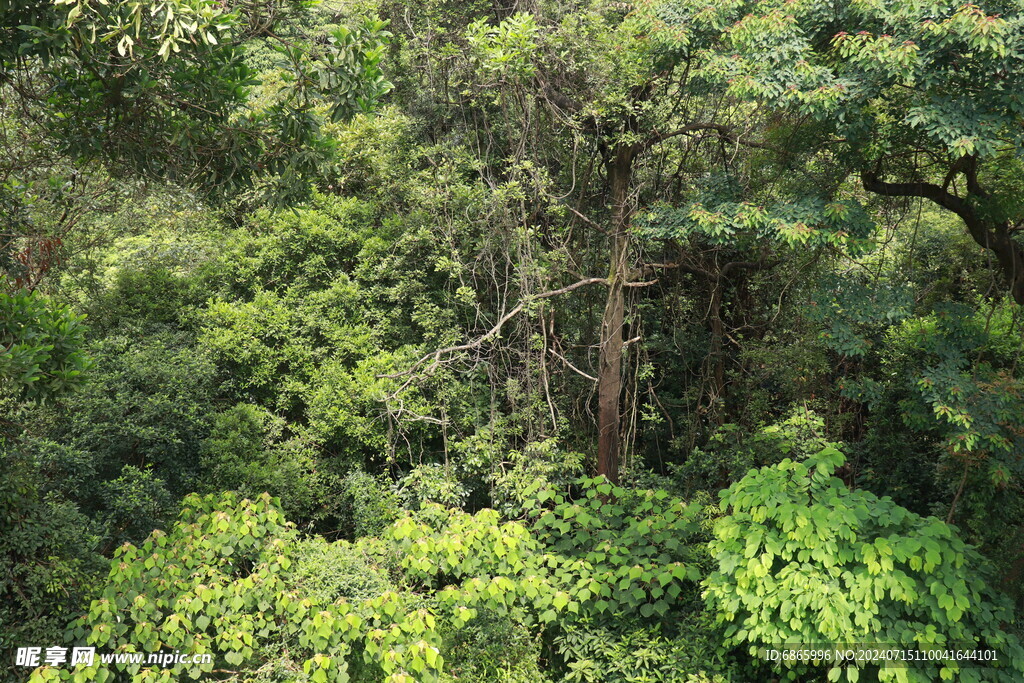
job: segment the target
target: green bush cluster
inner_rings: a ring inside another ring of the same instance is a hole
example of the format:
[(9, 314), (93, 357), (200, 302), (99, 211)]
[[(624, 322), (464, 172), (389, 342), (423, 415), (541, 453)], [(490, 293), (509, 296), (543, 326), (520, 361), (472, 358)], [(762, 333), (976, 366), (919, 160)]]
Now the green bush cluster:
[[(863, 669), (868, 679), (908, 681), (961, 680), (1015, 680), (1024, 673), (1024, 647), (1007, 625), (1012, 619), (1012, 605), (988, 583), (985, 563), (976, 550), (959, 539), (956, 529), (934, 517), (924, 518), (867, 491), (852, 490), (833, 474), (845, 456), (830, 447), (797, 462), (787, 458), (776, 465), (753, 471), (721, 494), (725, 515), (716, 526), (710, 549), (718, 568), (707, 577), (705, 597), (725, 626), (726, 644), (749, 645), (752, 656), (760, 649), (792, 644), (809, 648), (878, 643), (927, 651), (992, 649), (998, 660), (981, 669), (952, 660), (901, 662), (892, 665), (816, 663), (818, 672), (826, 672), (829, 680), (859, 681)], [(814, 670), (814, 665), (790, 660), (783, 673), (793, 680)]]

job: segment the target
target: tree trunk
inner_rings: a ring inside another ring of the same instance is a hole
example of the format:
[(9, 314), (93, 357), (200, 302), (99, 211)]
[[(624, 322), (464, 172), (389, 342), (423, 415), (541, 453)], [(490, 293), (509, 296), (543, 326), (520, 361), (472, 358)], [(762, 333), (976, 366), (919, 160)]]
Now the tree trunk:
[(709, 351), (709, 357), (711, 364), (711, 384), (709, 414), (716, 424), (720, 425), (724, 422), (723, 407), (725, 384), (724, 326), (721, 316), (723, 289), (725, 285), (723, 274), (720, 270), (718, 274), (711, 283), (710, 320), (711, 337)]
[(624, 344), (624, 289), (628, 276), (628, 229), (631, 212), (627, 202), (635, 152), (631, 146), (620, 145), (608, 167), (608, 174), (612, 204), (612, 224), (610, 232), (610, 262), (607, 300), (601, 327), (598, 381), (598, 428), (599, 432), (597, 474), (605, 476), (609, 481), (617, 482), (619, 478), (620, 452), (620, 406), (622, 383), (622, 355)]

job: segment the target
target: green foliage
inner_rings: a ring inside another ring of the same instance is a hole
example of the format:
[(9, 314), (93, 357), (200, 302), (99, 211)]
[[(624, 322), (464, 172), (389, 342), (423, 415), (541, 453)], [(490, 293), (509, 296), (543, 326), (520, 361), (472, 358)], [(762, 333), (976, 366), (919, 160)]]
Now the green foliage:
[[(211, 653), (211, 664), (40, 668), (34, 680), (415, 681), (676, 681), (1013, 679), (1022, 673), (1018, 614), (995, 591), (997, 582), (1019, 596), (1024, 528), (1021, 316), (977, 257), (979, 244), (1001, 259), (1014, 255), (1021, 215), (1020, 7), (878, 2), (660, 0), (528, 3), (228, 0), (0, 2), (0, 277), (37, 289), (0, 298), (0, 646), (57, 643), (115, 651)], [(756, 655), (759, 646), (882, 641), (913, 647), (996, 648), (1002, 667), (919, 662), (906, 669), (772, 665)], [(617, 482), (591, 477), (599, 434), (618, 438)], [(393, 104), (371, 116), (387, 91), (384, 63), (396, 64)], [(937, 199), (931, 209), (892, 196)], [(71, 309), (89, 314), (88, 334)], [(1021, 261), (1001, 265), (1012, 281)]]
[(146, 265), (119, 269), (114, 276), (113, 281), (96, 303), (97, 315), (96, 326), (110, 330), (122, 325), (130, 325), (148, 329), (158, 326), (172, 327), (181, 325), (189, 312), (204, 303), (209, 294), (200, 278), (183, 275), (164, 265), (154, 264), (150, 268)]
[[(516, 522), (502, 522), (494, 511), (483, 510), (473, 515), (436, 506), (424, 506), (418, 514), (398, 520), (387, 535), (395, 541), (406, 579), (435, 591), (437, 608), (453, 625), (473, 624), (482, 613), (490, 620), (508, 618), (533, 630), (546, 625), (557, 635), (575, 624), (599, 621), (608, 628), (621, 619), (639, 620), (649, 628), (675, 630), (679, 616), (702, 609), (694, 585), (699, 576), (697, 551), (686, 542), (695, 529), (697, 510), (659, 490), (631, 492), (599, 480), (580, 480), (582, 496), (573, 502), (547, 488), (535, 496), (532, 527)], [(587, 668), (585, 651), (562, 651), (566, 666)], [(512, 631), (504, 637), (527, 637), (526, 631)], [(671, 667), (670, 658), (660, 660), (656, 667)], [(544, 509), (545, 501), (554, 507)]]
[(463, 506), (468, 495), (466, 488), (454, 477), (451, 469), (439, 464), (426, 464), (413, 467), (401, 481), (401, 492), (406, 508), (417, 509), (427, 504), (439, 504), (445, 507), (457, 508)]
[[(710, 549), (719, 567), (706, 579), (705, 597), (725, 625), (726, 644), (749, 644), (752, 651), (785, 643), (824, 644), (886, 643), (898, 648), (992, 648), (999, 652), (999, 662), (986, 669), (963, 667), (954, 662), (915, 662), (906, 668), (876, 668), (879, 680), (984, 680), (991, 674), (1010, 681), (1024, 672), (1024, 648), (1005, 626), (1011, 619), (1010, 604), (987, 584), (984, 562), (975, 549), (961, 541), (955, 529), (935, 518), (924, 518), (869, 492), (852, 490), (832, 475), (845, 457), (831, 446), (799, 463), (787, 458), (775, 466), (754, 470), (722, 493), (722, 507), (728, 514), (718, 522)], [(853, 682), (859, 675), (859, 665), (829, 673), (831, 679), (843, 674)], [(788, 662), (785, 674), (791, 678), (805, 665)]]
[(371, 545), (354, 545), (342, 542), (330, 543), (321, 538), (312, 538), (297, 542), (294, 548), (295, 566), (292, 571), (290, 582), (297, 591), (319, 604), (329, 604), (343, 598), (354, 603), (360, 603), (396, 589), (388, 574), (388, 568)]
[(80, 387), (86, 371), (93, 365), (84, 348), (85, 330), (84, 317), (74, 314), (68, 306), (53, 304), (34, 292), (20, 290), (10, 294), (0, 292), (0, 378), (3, 382), (5, 393), (11, 391), (16, 399), (36, 401), (44, 401), (60, 393)]
[(90, 346), (97, 365), (90, 382), (80, 391), (66, 398), (64, 406), (46, 414), (50, 438), (92, 453), (101, 477), (116, 478), (125, 464), (137, 467), (152, 466), (156, 475), (165, 481), (172, 492), (179, 495), (191, 490), (196, 480), (201, 442), (207, 431), (212, 408), (215, 369), (207, 353), (192, 346), (189, 335), (165, 330), (137, 338), (124, 330)]
[(445, 670), (441, 677), (443, 683), (458, 681), (500, 681), (510, 683), (542, 683), (551, 680), (541, 669), (540, 665), (542, 644), (538, 635), (509, 615), (499, 615), (482, 608), (474, 619), (460, 628), (453, 628), (445, 634), (441, 650), (446, 663)]
[[(237, 670), (290, 668), (293, 677), (304, 671), (312, 681), (348, 680), (350, 652), (363, 652), (367, 662), (377, 662), (396, 681), (403, 680), (402, 667), (419, 672), (441, 664), (437, 650), (423, 641), (408, 640), (434, 620), (429, 614), (414, 612), (399, 619), (403, 626), (389, 637), (380, 627), (403, 601), (395, 592), (373, 593), (388, 584), (381, 577), (375, 584), (357, 554), (325, 547), (323, 542), (297, 543), (295, 532), (266, 493), (254, 501), (227, 494), (204, 497), (188, 496), (179, 520), (168, 535), (157, 530), (140, 547), (126, 544), (116, 551), (102, 596), (92, 602), (89, 613), (70, 625), (68, 639), (116, 652), (149, 652), (165, 647), (214, 656), (216, 663), (182, 664), (163, 670), (137, 663), (78, 665), (75, 670), (39, 668), (31, 680), (105, 680), (117, 670), (141, 679), (173, 680), (181, 676), (201, 677), (226, 664)], [(374, 594), (357, 609), (344, 598), (327, 602), (350, 590), (355, 594)], [(347, 556), (356, 577), (339, 576), (333, 560)]]
[(682, 207), (660, 206), (653, 209), (637, 222), (636, 229), (640, 236), (657, 239), (673, 239), (682, 241), (697, 236), (712, 244), (729, 245), (772, 240), (792, 248), (806, 248), (824, 245), (861, 251), (866, 247), (875, 224), (859, 203), (848, 201), (829, 202), (810, 198), (765, 207), (748, 202), (731, 202), (712, 195), (705, 201)]
[[(580, 478), (585, 460), (584, 454), (564, 451), (553, 439), (525, 444), (522, 448), (509, 451), (501, 458), (486, 458), (493, 469), (490, 497), (495, 508), (510, 516), (517, 515), (534, 503), (533, 491), (539, 488), (565, 490)], [(485, 439), (489, 435), (485, 433), (480, 435)]]
[(264, 409), (250, 404), (239, 404), (214, 416), (209, 435), (201, 445), (200, 464), (203, 490), (214, 492), (233, 490), (244, 496), (254, 498), (265, 492), (281, 500), (284, 511), (293, 518), (307, 520), (315, 517), (322, 502), (331, 494), (332, 482), (318, 471), (315, 455), (311, 448), (297, 437), (284, 438), (284, 420), (274, 416)]
[(151, 469), (140, 469), (131, 465), (124, 465), (119, 477), (99, 484), (105, 510), (101, 518), (108, 536), (116, 540), (123, 538), (145, 538), (155, 528), (162, 528), (173, 519), (177, 506), (162, 480), (155, 476)]
[(906, 288), (859, 281), (853, 278), (826, 278), (818, 283), (813, 299), (806, 308), (806, 314), (810, 320), (826, 328), (820, 335), (826, 347), (843, 356), (852, 357), (863, 356), (874, 345), (881, 343), (882, 334), (889, 327), (908, 317), (912, 308), (911, 291)]
[(354, 197), (338, 197), (316, 194), (311, 204), (294, 211), (259, 211), (250, 218), (252, 233), (244, 235), (238, 248), (241, 253), (234, 256), (231, 268), (239, 289), (244, 292), (258, 291), (262, 289), (281, 292), (290, 289), (307, 291), (325, 288), (335, 281), (339, 273), (351, 271), (364, 244), (374, 233), (374, 208), (372, 204)]
[(400, 516), (401, 506), (400, 502), (401, 496), (380, 477), (375, 477), (365, 472), (357, 470), (349, 473), (342, 479), (343, 495), (345, 502), (345, 513), (341, 516), (351, 520), (351, 533), (353, 537), (379, 536)]
[(1016, 367), (1021, 348), (1018, 314), (1011, 304), (994, 302), (985, 315), (962, 305), (941, 304), (932, 312), (906, 319), (885, 329), (868, 371), (842, 380), (841, 392), (871, 407), (872, 418), (865, 442), (859, 447), (862, 481), (876, 491), (898, 497), (902, 504), (958, 521), (966, 538), (977, 545), (1006, 572), (1019, 560), (1022, 513), (1016, 492), (1022, 473), (1024, 406), (1021, 402), (1021, 377)]
[[(44, 11), (15, 2), (15, 15), (3, 18), (23, 21), (3, 28), (12, 48), (0, 51), (0, 73), (5, 79), (34, 70), (33, 87), (15, 93), (31, 106), (40, 83), (49, 85), (43, 115), (49, 137), (73, 158), (98, 158), (141, 174), (193, 185), (211, 197), (243, 189), (260, 176), (274, 175), (285, 192), (304, 194), (331, 146), (320, 134), (321, 120), (316, 110), (323, 102), (333, 120), (371, 112), (392, 86), (379, 70), (388, 38), (384, 22), (367, 18), (352, 29), (339, 27), (318, 43), (315, 35), (302, 35), (297, 21), (313, 4), (305, 1), (220, 3), (209, 0), (169, 0), (154, 5), (128, 0), (100, 3), (60, 0)], [(277, 49), (285, 86), (263, 103), (252, 96), (260, 76), (244, 62), (246, 48), (266, 43)]]
[(663, 637), (657, 628), (630, 627), (618, 624), (614, 629), (585, 623), (568, 626), (554, 641), (556, 652), (567, 664), (567, 671), (562, 680), (568, 682), (584, 682), (633, 683), (663, 681), (694, 683), (724, 683), (728, 678), (719, 674), (707, 674), (714, 664), (720, 664), (719, 645), (712, 639), (719, 635), (712, 624), (687, 624), (682, 633), (672, 638)]
[[(971, 84), (986, 83), (1009, 62), (1021, 59), (1011, 39), (1022, 18), (1013, 10), (991, 15), (978, 6), (946, 2), (912, 6), (887, 2), (850, 4), (836, 14), (813, 2), (800, 2), (784, 10), (768, 2), (744, 7), (748, 15), (724, 31), (732, 54), (721, 56), (719, 67), (723, 76), (731, 77), (730, 92), (741, 95), (757, 94), (783, 106), (795, 106), (808, 113), (839, 115), (844, 130), (856, 135), (858, 143), (870, 135), (884, 139), (917, 135), (939, 144), (953, 157), (978, 153), (985, 156), (995, 153), (1001, 138), (1019, 115), (1009, 96), (998, 89), (973, 89)], [(718, 14), (737, 14), (738, 4), (722, 8)], [(880, 131), (867, 131), (865, 121), (883, 125)], [(898, 102), (903, 116), (892, 117), (890, 107)], [(971, 98), (955, 97), (970, 90)], [(883, 98), (871, 105), (872, 98)]]
[(486, 20), (480, 19), (467, 26), (466, 35), (467, 41), (478, 63), (478, 67), (498, 78), (513, 80), (529, 79), (535, 72), (532, 60), (537, 47), (536, 39), (538, 30), (535, 18), (531, 14), (519, 13), (503, 20), (495, 27), (488, 26)]
[(0, 482), (0, 646), (6, 650), (32, 642), (59, 642), (69, 614), (82, 609), (101, 578), (103, 559), (99, 554), (101, 540), (93, 522), (72, 503), (56, 495), (43, 495), (39, 485), (45, 471), (36, 461), (29, 449), (0, 438), (0, 465), (4, 474)]
[(696, 581), (702, 576), (697, 564), (699, 556), (687, 542), (698, 529), (699, 506), (686, 503), (662, 490), (630, 491), (597, 478), (580, 480), (581, 498), (572, 502), (549, 488), (538, 493), (538, 502), (554, 501), (555, 507), (537, 516), (534, 532), (552, 551), (565, 558), (564, 574), (570, 578), (578, 571), (578, 580), (586, 586), (579, 591), (584, 613), (638, 614), (645, 618), (666, 617), (671, 609), (684, 609), (693, 596), (685, 594), (687, 583)]
[(211, 350), (217, 360), (231, 371), (240, 396), (250, 396), (270, 404), (278, 410), (295, 411), (309, 392), (308, 385), (320, 362), (324, 361), (328, 344), (335, 348), (335, 353), (341, 358), (359, 353), (365, 347), (367, 332), (353, 324), (352, 313), (354, 288), (343, 274), (330, 288), (309, 297), (293, 291), (281, 296), (269, 291), (257, 292), (251, 301), (211, 301), (208, 309), (202, 313), (205, 328), (200, 340), (202, 345)]
[(920, 429), (938, 427), (945, 437), (945, 444), (953, 453), (980, 452), (991, 453), (995, 458), (1024, 451), (1021, 430), (1024, 426), (1024, 405), (1020, 401), (1020, 382), (1006, 366), (1013, 362), (1021, 347), (1012, 312), (1003, 306), (996, 315), (983, 318), (965, 306), (940, 306), (933, 315), (909, 321), (891, 332), (889, 339), (895, 361), (917, 366), (916, 385), (918, 400), (901, 403), (907, 424)]
[(761, 428), (751, 435), (747, 429), (733, 424), (725, 424), (718, 428), (706, 445), (691, 452), (685, 461), (672, 469), (683, 491), (718, 491), (737, 481), (753, 468), (776, 464), (784, 458), (798, 459), (817, 452), (828, 446), (835, 446), (824, 437), (826, 432), (823, 418), (803, 408), (793, 410), (788, 418), (778, 423)]

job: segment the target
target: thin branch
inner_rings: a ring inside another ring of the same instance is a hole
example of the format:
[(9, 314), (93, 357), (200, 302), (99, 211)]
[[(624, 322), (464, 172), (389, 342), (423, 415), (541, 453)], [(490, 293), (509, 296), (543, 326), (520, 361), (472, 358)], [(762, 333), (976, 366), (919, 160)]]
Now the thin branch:
[(537, 300), (549, 298), (567, 293), (583, 286), (600, 283), (607, 284), (607, 278), (586, 278), (570, 285), (531, 296), (521, 302), (499, 319), (497, 323), (487, 332), (473, 341), (468, 343), (439, 349), (422, 357), (407, 370), (400, 373), (377, 375), (378, 378), (396, 378), (411, 375), (429, 360), (433, 358), (433, 362), (427, 372), (429, 372), (440, 363), (442, 356), (478, 348), (488, 340), (498, 335), (505, 324), (515, 316), (524, 310), (527, 304)]
[(573, 207), (566, 204), (565, 206), (574, 214), (586, 223), (592, 227), (605, 234), (607, 234), (608, 230), (591, 219)]
[(768, 144), (744, 139), (732, 128), (723, 124), (707, 122), (689, 124), (678, 129), (663, 133), (657, 133), (640, 144), (640, 151), (645, 151), (651, 147), (673, 137), (704, 131), (715, 131), (721, 139), (728, 142), (756, 148), (766, 149), (782, 153), (773, 146)]
[(586, 373), (574, 365), (567, 359), (552, 348), (548, 348), (549, 352), (559, 358), (567, 366), (578, 374), (591, 381), (596, 383), (598, 379)]

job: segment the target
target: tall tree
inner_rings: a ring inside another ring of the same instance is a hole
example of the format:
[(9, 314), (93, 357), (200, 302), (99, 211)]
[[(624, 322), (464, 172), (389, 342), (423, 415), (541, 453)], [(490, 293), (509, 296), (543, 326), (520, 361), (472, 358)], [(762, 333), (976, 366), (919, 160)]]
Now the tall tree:
[[(730, 94), (800, 113), (827, 125), (830, 135), (821, 144), (844, 163), (841, 171), (855, 177), (868, 192), (885, 197), (909, 197), (927, 200), (960, 218), (974, 241), (988, 251), (1006, 289), (1018, 304), (1024, 304), (1024, 195), (1021, 191), (1021, 159), (1024, 143), (1024, 7), (1017, 1), (969, 3), (942, 1), (915, 3), (884, 0), (836, 5), (805, 1), (791, 2), (758, 1), (731, 5), (721, 38), (731, 49), (718, 58), (717, 71), (728, 81)], [(702, 21), (701, 3), (685, 2), (695, 22)]]
[[(576, 7), (542, 4), (536, 14), (523, 13), (470, 23), (465, 33), (468, 63), (460, 65), (444, 51), (440, 56), (423, 51), (424, 71), (444, 79), (437, 135), (466, 121), (485, 181), (496, 189), (512, 181), (528, 186), (520, 229), (541, 228), (542, 238), (564, 250), (559, 280), (575, 274), (577, 281), (569, 286), (522, 292), (524, 302), (580, 290), (584, 285), (601, 284), (606, 288), (596, 338), (597, 472), (615, 481), (621, 468), (624, 353), (640, 340), (628, 306), (628, 291), (653, 284), (664, 270), (683, 264), (647, 262), (636, 241), (634, 219), (638, 208), (658, 202), (670, 205), (695, 203), (703, 177), (724, 176), (729, 190), (714, 197), (715, 206), (702, 214), (736, 222), (753, 235), (793, 238), (789, 241), (803, 245), (822, 226), (840, 232), (842, 220), (828, 221), (823, 201), (811, 208), (747, 212), (748, 188), (729, 180), (731, 168), (751, 150), (774, 154), (773, 146), (761, 139), (767, 126), (756, 107), (735, 105), (712, 78), (717, 62), (711, 58), (719, 47), (717, 31), (687, 26), (673, 2), (652, 2), (633, 8), (614, 2), (592, 2)], [(720, 310), (724, 282), (733, 271), (766, 267), (767, 261), (754, 245), (751, 258), (730, 258), (712, 277), (717, 283), (711, 290)], [(479, 347), (479, 343), (495, 338), (512, 314), (506, 314), (476, 342), (440, 350), (427, 358)], [(666, 164), (676, 165), (688, 182), (667, 182), (660, 175)], [(721, 347), (721, 315), (716, 311), (711, 324)], [(568, 224), (578, 236), (559, 237), (556, 226)], [(724, 374), (718, 361), (716, 398), (721, 395)], [(700, 222), (696, 212), (685, 212), (687, 225)], [(673, 240), (683, 232), (660, 235)]]

